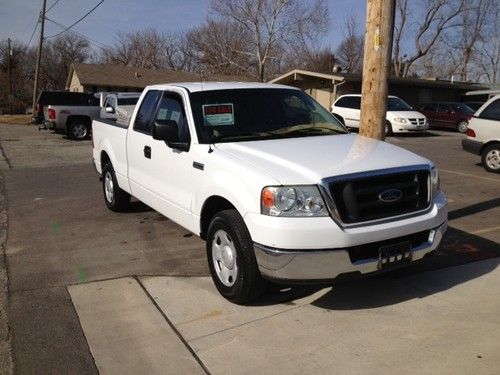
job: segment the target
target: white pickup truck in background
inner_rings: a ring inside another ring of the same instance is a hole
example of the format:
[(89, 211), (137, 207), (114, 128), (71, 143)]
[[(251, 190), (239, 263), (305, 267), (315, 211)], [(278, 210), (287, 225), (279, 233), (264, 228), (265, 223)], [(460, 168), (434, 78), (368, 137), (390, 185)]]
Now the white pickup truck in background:
[(432, 162), (408, 151), (387, 143), (352, 134), (326, 110), (301, 90), (286, 86), (256, 83), (180, 83), (150, 86), (144, 90), (128, 125), (94, 120), (93, 125), (93, 157), (96, 169), (101, 174), (104, 201), (112, 211), (126, 210), (132, 195), (205, 240), (208, 263), (214, 284), (224, 297), (236, 303), (246, 304), (259, 296), (268, 280), (284, 283), (297, 281), (318, 283), (345, 274), (362, 274), (390, 270), (404, 266), (433, 253), (439, 245), (447, 227), (447, 200), (440, 189), (437, 169)]
[(120, 92), (115, 93), (107, 93), (101, 106), (100, 113), (100, 118), (115, 121), (122, 124), (128, 124), (136, 104), (141, 94), (142, 93)]

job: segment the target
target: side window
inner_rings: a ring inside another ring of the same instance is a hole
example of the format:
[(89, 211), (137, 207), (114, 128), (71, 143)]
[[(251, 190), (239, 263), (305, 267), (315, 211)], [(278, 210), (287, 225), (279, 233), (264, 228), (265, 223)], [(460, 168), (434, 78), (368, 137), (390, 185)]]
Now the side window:
[(159, 94), (159, 91), (155, 90), (150, 90), (145, 96), (142, 102), (138, 112), (136, 116), (133, 129), (136, 131), (141, 132), (148, 134), (151, 134), (152, 126), (152, 115), (156, 105)]
[(172, 120), (177, 123), (178, 131), (179, 141), (185, 143), (190, 143), (190, 136), (189, 129), (184, 109), (182, 98), (178, 95), (174, 93), (169, 93), (165, 92), (161, 98), (154, 120)]
[(479, 116), (481, 118), (495, 120), (500, 121), (500, 99), (497, 99), (491, 103), (483, 110)]
[(361, 105), (361, 97), (354, 97), (352, 98), (353, 102), (353, 106), (352, 108), (356, 109), (360, 109)]
[(346, 103), (348, 98), (349, 97), (343, 97), (338, 100), (337, 101), (335, 104), (336, 107), (347, 107)]
[(437, 105), (433, 103), (432, 103), (425, 105), (423, 108), (423, 110), (428, 111), (435, 112), (437, 109)]
[(440, 103), (438, 106), (438, 112), (442, 112), (443, 113), (448, 111), (449, 109), (448, 105), (446, 104)]
[(347, 96), (338, 100), (338, 101), (335, 106), (355, 109), (360, 109), (361, 97), (351, 96)]

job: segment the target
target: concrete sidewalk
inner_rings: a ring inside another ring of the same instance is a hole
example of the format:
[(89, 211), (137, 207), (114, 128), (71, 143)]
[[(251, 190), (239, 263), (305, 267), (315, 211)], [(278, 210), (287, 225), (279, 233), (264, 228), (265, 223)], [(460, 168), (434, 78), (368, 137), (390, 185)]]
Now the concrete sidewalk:
[[(212, 374), (249, 374), (262, 373), (277, 374), (330, 373), (429, 373), (452, 374), (462, 373), (489, 374), (497, 373), (500, 360), (500, 282), (499, 257), (456, 267), (399, 278), (378, 278), (338, 283), (331, 288), (317, 289), (300, 288), (268, 295), (256, 306), (244, 307), (231, 304), (218, 295), (209, 278), (144, 277), (139, 279), (145, 289), (134, 297), (150, 303), (146, 308), (154, 315), (154, 306), (159, 307), (164, 318), (173, 324), (187, 346)], [(141, 350), (134, 350), (134, 362), (139, 363), (149, 362), (148, 373), (152, 368), (169, 373), (183, 373), (182, 367), (176, 368), (164, 364), (164, 357), (186, 349), (181, 345), (156, 357), (151, 354), (158, 351), (158, 345), (151, 345), (150, 340), (156, 338), (146, 331), (137, 339), (113, 319), (127, 315), (120, 307), (104, 300), (97, 305), (88, 305), (83, 295), (92, 296), (96, 290), (106, 285), (108, 296), (126, 296), (127, 285), (119, 281), (105, 281), (69, 287), (73, 301), (82, 320), (82, 325), (98, 367), (102, 373), (117, 373), (110, 364), (123, 356), (123, 345), (102, 345), (122, 340), (129, 349), (140, 343)], [(100, 332), (104, 323), (95, 326), (87, 324), (84, 311), (106, 311), (111, 329)], [(138, 328), (145, 324), (152, 324), (135, 315), (132, 321)], [(167, 328), (166, 324), (157, 321), (158, 332)], [(184, 357), (174, 363), (195, 363)], [(165, 338), (174, 333), (164, 331)]]

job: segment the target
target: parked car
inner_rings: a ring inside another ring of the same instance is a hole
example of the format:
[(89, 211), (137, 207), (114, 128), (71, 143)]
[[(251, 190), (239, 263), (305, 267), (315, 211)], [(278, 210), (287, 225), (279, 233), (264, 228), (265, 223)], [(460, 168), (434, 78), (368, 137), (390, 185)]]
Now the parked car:
[(89, 105), (89, 104), (93, 99), (93, 95), (88, 93), (73, 92), (61, 91), (42, 91), (39, 95), (35, 107), (35, 113), (33, 114), (32, 123), (43, 124), (45, 119), (44, 116), (44, 107), (47, 107), (49, 105), (60, 105), (83, 106)]
[(119, 123), (128, 124), (129, 120), (137, 102), (141, 94), (139, 93), (128, 93), (124, 92), (122, 93), (109, 93), (106, 97), (104, 102), (100, 110), (100, 118), (114, 121), (118, 121)]
[[(387, 100), (387, 108), (385, 129), (387, 134), (407, 132), (425, 132), (428, 128), (427, 120), (425, 115), (413, 110), (411, 106), (396, 96), (389, 96)], [(361, 95), (357, 94), (347, 94), (339, 97), (333, 104), (331, 110), (332, 114), (336, 117), (349, 128), (359, 128), (361, 101)]]
[(91, 96), (86, 104), (87, 105), (50, 105), (44, 108), (44, 116), (46, 119), (44, 123), (45, 127), (67, 135), (71, 139), (81, 140), (89, 138), (91, 134), (91, 125), (93, 119), (99, 118), (100, 114), (99, 98), (96, 96)]
[(348, 133), (347, 129), (316, 101), (299, 89), (281, 85), (254, 83), (191, 82), (149, 86), (142, 93), (128, 126), (93, 120), (93, 161), (102, 181), (104, 203), (113, 211), (127, 210), (132, 195), (205, 240), (209, 268), (216, 287), (225, 298), (240, 304), (249, 303), (263, 291), (266, 279), (287, 283), (291, 280), (317, 283), (344, 274), (378, 272), (400, 267), (432, 254), (439, 244), (447, 228), (447, 201), (439, 186), (438, 170), (431, 161), (391, 144)]
[(420, 110), (427, 118), (430, 127), (454, 129), (462, 133), (466, 132), (470, 120), (474, 113), (474, 111), (464, 103), (456, 102), (432, 102), (434, 103), (429, 103), (423, 106)]
[(500, 173), (500, 95), (496, 95), (485, 103), (475, 114), (471, 120), (467, 132), (467, 138), (462, 141), (462, 146), (465, 151), (481, 156), (483, 166), (487, 171)]

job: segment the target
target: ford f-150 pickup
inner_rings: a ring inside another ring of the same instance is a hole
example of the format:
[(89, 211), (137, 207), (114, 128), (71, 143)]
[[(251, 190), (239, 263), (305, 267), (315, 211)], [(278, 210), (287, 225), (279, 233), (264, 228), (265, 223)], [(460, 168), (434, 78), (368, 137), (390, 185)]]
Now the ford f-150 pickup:
[(239, 304), (249, 303), (260, 295), (268, 281), (288, 284), (292, 282), (323, 282), (344, 274), (366, 274), (395, 269), (432, 254), (439, 245), (447, 227), (447, 200), (440, 189), (438, 171), (431, 161), (396, 146), (348, 132), (338, 120), (303, 91), (287, 86), (256, 83), (232, 83), (200, 82), (148, 86), (143, 92), (128, 125), (93, 120), (93, 161), (101, 177), (104, 200), (109, 209), (116, 211), (126, 210), (133, 196), (205, 240), (209, 268), (216, 287), (225, 298)]

